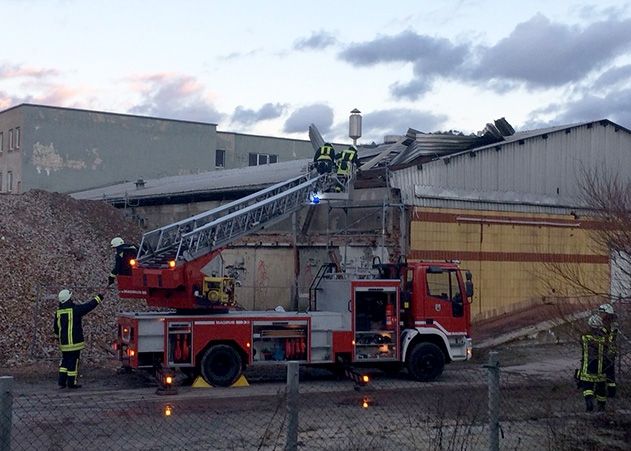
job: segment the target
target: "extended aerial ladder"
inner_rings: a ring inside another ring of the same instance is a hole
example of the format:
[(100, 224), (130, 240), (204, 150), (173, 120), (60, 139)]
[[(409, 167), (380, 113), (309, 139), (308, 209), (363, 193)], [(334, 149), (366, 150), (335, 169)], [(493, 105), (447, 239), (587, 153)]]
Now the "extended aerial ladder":
[(175, 308), (181, 310), (199, 309), (197, 294), (201, 289), (205, 276), (201, 271), (223, 248), (240, 238), (269, 226), (284, 219), (304, 206), (317, 191), (325, 176), (308, 173), (266, 188), (253, 194), (208, 211), (145, 233), (142, 239), (136, 258), (131, 263), (131, 275), (118, 275), (119, 295), (124, 298), (145, 298), (150, 306)]

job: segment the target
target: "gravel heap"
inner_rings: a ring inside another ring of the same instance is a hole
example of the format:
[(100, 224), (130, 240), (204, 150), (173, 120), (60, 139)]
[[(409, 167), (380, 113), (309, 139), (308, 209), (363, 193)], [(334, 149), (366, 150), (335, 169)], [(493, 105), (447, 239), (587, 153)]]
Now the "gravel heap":
[(146, 309), (144, 301), (119, 300), (116, 290), (107, 290), (107, 277), (113, 265), (114, 256), (109, 243), (114, 236), (121, 236), (126, 242), (137, 243), (142, 235), (141, 229), (124, 218), (123, 212), (103, 202), (97, 201), (76, 200), (67, 195), (36, 190), (19, 195), (0, 195), (0, 257), (6, 269), (0, 272), (0, 366), (21, 366), (40, 360), (56, 359), (61, 355), (52, 332), (54, 313), (58, 304), (57, 294), (61, 288), (71, 288), (76, 302), (88, 301), (95, 293), (105, 294), (105, 301), (83, 320), (86, 348), (82, 354), (82, 361), (97, 363), (113, 357), (111, 344), (115, 337), (115, 320), (117, 311)]

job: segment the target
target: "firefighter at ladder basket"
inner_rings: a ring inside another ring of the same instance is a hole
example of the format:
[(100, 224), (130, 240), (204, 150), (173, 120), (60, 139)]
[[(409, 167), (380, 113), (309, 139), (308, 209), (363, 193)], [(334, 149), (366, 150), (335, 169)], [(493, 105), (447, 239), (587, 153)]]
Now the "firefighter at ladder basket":
[(313, 160), (315, 163), (318, 174), (322, 174), (331, 173), (333, 169), (333, 163), (335, 160), (335, 151), (333, 147), (330, 143), (324, 143), (316, 152)]
[(93, 299), (87, 302), (80, 304), (74, 304), (71, 291), (67, 289), (62, 289), (58, 295), (59, 305), (56, 311), (54, 325), (54, 333), (58, 338), (62, 356), (58, 373), (58, 385), (60, 389), (67, 387), (73, 389), (81, 387), (77, 384), (80, 352), (85, 346), (82, 324), (82, 317), (90, 312), (100, 304), (103, 299), (103, 294), (96, 294)]
[(108, 278), (108, 286), (111, 286), (116, 280), (116, 276), (120, 274), (126, 275), (130, 274), (128, 266), (123, 263), (126, 255), (131, 252), (135, 259), (136, 246), (132, 245), (126, 245), (121, 237), (116, 237), (111, 240), (111, 248), (115, 249), (115, 261), (114, 266)]
[(336, 192), (340, 192), (346, 189), (349, 180), (354, 172), (358, 162), (357, 151), (356, 146), (352, 145), (347, 149), (343, 150), (336, 160), (336, 174), (338, 183), (335, 189)]
[(615, 313), (612, 305), (607, 303), (600, 305), (598, 310), (603, 322), (606, 341), (605, 358), (605, 373), (607, 381), (607, 396), (613, 399), (616, 395), (616, 379), (615, 368), (617, 353), (617, 347), (618, 327), (617, 316)]
[(588, 319), (588, 324), (591, 330), (581, 336), (582, 354), (580, 367), (577, 371), (577, 375), (579, 386), (583, 391), (587, 412), (593, 411), (594, 405), (594, 397), (596, 398), (599, 412), (605, 410), (607, 395), (607, 388), (605, 371), (606, 333), (604, 328), (602, 319), (597, 315), (593, 315)]

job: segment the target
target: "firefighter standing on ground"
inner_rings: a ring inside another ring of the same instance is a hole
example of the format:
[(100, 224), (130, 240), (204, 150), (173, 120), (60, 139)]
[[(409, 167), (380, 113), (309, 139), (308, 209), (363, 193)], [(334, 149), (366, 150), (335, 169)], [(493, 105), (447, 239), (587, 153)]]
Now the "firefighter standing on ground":
[(583, 391), (587, 412), (593, 411), (594, 407), (594, 398), (596, 398), (599, 412), (605, 410), (607, 395), (607, 387), (605, 371), (606, 333), (603, 327), (603, 322), (599, 315), (592, 315), (587, 322), (591, 330), (581, 336), (582, 354), (581, 361), (581, 365), (578, 371), (579, 386)]
[(618, 328), (617, 317), (611, 304), (601, 304), (598, 310), (603, 322), (606, 345), (604, 361), (605, 361), (605, 373), (607, 385), (607, 396), (613, 399), (616, 395), (616, 379), (615, 368), (617, 353), (617, 344)]
[(331, 173), (333, 169), (333, 163), (335, 160), (335, 151), (333, 147), (330, 143), (324, 143), (316, 152), (313, 161), (315, 162), (318, 173), (321, 174)]
[(79, 304), (74, 304), (71, 291), (67, 289), (62, 289), (58, 295), (59, 305), (56, 311), (54, 325), (54, 333), (58, 338), (62, 356), (59, 368), (58, 377), (58, 382), (59, 388), (63, 388), (67, 387), (72, 389), (81, 387), (77, 383), (80, 352), (85, 346), (82, 324), (82, 317), (90, 312), (100, 304), (103, 299), (103, 294), (96, 294), (93, 299), (85, 303)]

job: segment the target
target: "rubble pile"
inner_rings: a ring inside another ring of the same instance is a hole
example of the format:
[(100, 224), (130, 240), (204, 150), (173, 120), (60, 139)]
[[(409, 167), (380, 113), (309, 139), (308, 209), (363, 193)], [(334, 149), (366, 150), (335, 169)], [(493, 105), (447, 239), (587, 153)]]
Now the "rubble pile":
[(107, 289), (107, 278), (115, 260), (109, 243), (114, 236), (121, 236), (126, 242), (137, 243), (142, 233), (139, 227), (125, 219), (122, 212), (103, 202), (76, 200), (67, 195), (36, 190), (19, 195), (0, 195), (0, 258), (5, 268), (0, 273), (0, 335), (2, 342), (0, 349), (0, 366), (18, 366), (42, 359), (51, 359), (59, 357), (58, 345), (52, 332), (54, 312), (58, 304), (57, 293), (61, 288), (70, 288), (74, 294), (75, 301), (84, 302), (97, 293), (105, 294), (105, 301), (83, 320), (87, 348), (82, 354), (82, 360), (95, 363), (112, 357), (111, 344), (115, 337), (115, 317), (118, 310), (143, 310), (144, 301), (118, 300), (116, 289)]

